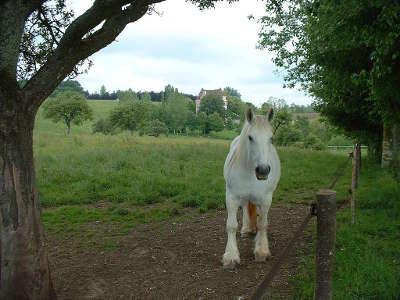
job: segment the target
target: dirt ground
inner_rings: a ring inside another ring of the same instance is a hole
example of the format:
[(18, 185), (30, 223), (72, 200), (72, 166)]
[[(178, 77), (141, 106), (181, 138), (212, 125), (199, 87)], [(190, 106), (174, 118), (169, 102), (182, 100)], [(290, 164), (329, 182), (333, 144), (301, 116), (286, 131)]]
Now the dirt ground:
[[(225, 211), (200, 215), (180, 221), (169, 221), (152, 224), (144, 224), (136, 227), (127, 234), (118, 237), (118, 247), (108, 251), (85, 247), (75, 247), (74, 238), (65, 240), (49, 235), (50, 252), (49, 256), (53, 278), (59, 299), (247, 299), (269, 270), (272, 264), (306, 214), (308, 209), (303, 206), (290, 207), (276, 206), (270, 209), (269, 238), (272, 258), (264, 263), (255, 263), (253, 253), (253, 238), (238, 238), (241, 264), (236, 270), (228, 271), (223, 269), (220, 262), (225, 246), (226, 239), (225, 230)], [(310, 233), (304, 233), (296, 245), (297, 253), (292, 254), (272, 284), (273, 298), (289, 298), (291, 291), (288, 279), (295, 274), (299, 251), (310, 244)]]

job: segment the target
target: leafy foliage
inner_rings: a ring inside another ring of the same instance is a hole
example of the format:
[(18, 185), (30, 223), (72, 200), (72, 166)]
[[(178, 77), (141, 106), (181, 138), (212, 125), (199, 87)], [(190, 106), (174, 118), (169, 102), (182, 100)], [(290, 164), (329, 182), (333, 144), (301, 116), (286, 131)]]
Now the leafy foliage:
[(168, 129), (167, 125), (163, 122), (157, 119), (153, 119), (155, 120), (149, 120), (143, 124), (139, 131), (140, 136), (141, 135), (145, 134), (151, 136), (157, 137), (161, 135), (162, 134), (167, 135), (168, 133)]
[(50, 119), (56, 123), (61, 121), (64, 122), (67, 128), (67, 134), (70, 134), (71, 124), (81, 125), (84, 121), (92, 119), (92, 110), (88, 104), (85, 98), (79, 93), (72, 91), (68, 91), (57, 94), (56, 98), (51, 98), (45, 103), (44, 108), (44, 117)]
[(94, 123), (92, 127), (92, 132), (95, 133), (101, 133), (107, 135), (111, 134), (109, 135), (115, 134), (115, 127), (114, 127), (110, 118), (101, 118)]
[(288, 86), (302, 85), (315, 99), (315, 108), (323, 114), (328, 120), (348, 133), (370, 144), (380, 144), (382, 122), (399, 122), (400, 110), (400, 90), (396, 87), (400, 86), (400, 3), (393, 1), (310, 1), (306, 0), (294, 1), (278, 1), (267, 2), (267, 15), (261, 18), (262, 29), (260, 35), (260, 46), (275, 52), (274, 62), (279, 67), (284, 69)]
[(54, 92), (53, 95), (67, 91), (73, 91), (79, 93), (84, 94), (84, 90), (80, 83), (76, 80), (65, 80), (61, 82)]
[(41, 5), (39, 9), (33, 12), (26, 21), (25, 28), (19, 48), (20, 48), (20, 54), (18, 66), (18, 75), (19, 79), (27, 79), (37, 72), (41, 65), (43, 65), (56, 48), (66, 29), (71, 23), (73, 16), (73, 11), (66, 8), (65, 0), (59, 0), (55, 1), (46, 1)]
[(123, 130), (135, 131), (148, 119), (151, 113), (151, 103), (140, 101), (125, 101), (127, 102), (122, 102), (111, 112), (110, 117), (110, 121), (112, 125), (119, 128)]
[(139, 100), (138, 96), (137, 95), (132, 89), (128, 89), (127, 91), (120, 91), (118, 94), (119, 101), (122, 103), (123, 102), (135, 101)]
[(214, 113), (218, 113), (222, 117), (224, 113), (224, 103), (222, 97), (218, 95), (210, 94), (212, 95), (207, 95), (202, 98), (200, 106), (200, 111), (205, 113), (208, 115), (210, 115)]
[(260, 110), (263, 115), (267, 115), (268, 114), (270, 109), (273, 109), (273, 114), (272, 125), (274, 129), (274, 133), (277, 132), (280, 127), (290, 123), (289, 122), (292, 120), (292, 116), (289, 112), (288, 105), (287, 105), (285, 100), (280, 98), (270, 97), (268, 101), (262, 104)]
[(165, 93), (168, 97), (163, 103), (161, 107), (162, 113), (162, 119), (168, 127), (171, 132), (180, 132), (184, 130), (186, 126), (188, 120), (190, 109), (189, 103), (193, 101), (180, 94), (177, 92), (171, 93)]
[(241, 99), (241, 95), (238, 90), (235, 89), (231, 87), (228, 86), (224, 88), (224, 93), (229, 96), (235, 97), (239, 99)]

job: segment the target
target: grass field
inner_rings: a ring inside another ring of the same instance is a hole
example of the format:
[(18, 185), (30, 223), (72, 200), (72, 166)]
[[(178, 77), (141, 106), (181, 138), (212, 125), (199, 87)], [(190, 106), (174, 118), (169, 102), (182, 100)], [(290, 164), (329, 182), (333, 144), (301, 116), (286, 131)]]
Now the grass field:
[[(185, 216), (188, 207), (194, 208), (201, 213), (224, 207), (225, 191), (222, 169), (225, 157), (229, 148), (229, 141), (209, 138), (174, 137), (140, 137), (126, 132), (115, 136), (91, 135), (91, 122), (81, 127), (73, 127), (71, 136), (65, 136), (63, 125), (44, 120), (39, 113), (36, 125), (34, 146), (40, 199), (44, 210), (43, 219), (47, 230), (60, 235), (70, 235), (83, 229), (85, 225), (95, 222), (111, 225), (122, 234), (137, 224)], [(386, 184), (390, 178), (386, 173), (382, 174), (373, 166), (364, 169), (359, 195), (360, 200), (359, 223), (356, 227), (349, 227), (347, 211), (339, 214), (338, 248), (335, 284), (337, 299), (353, 299), (376, 298), (381, 293), (388, 299), (400, 290), (399, 245), (399, 190), (394, 183)], [(328, 186), (337, 168), (347, 159), (346, 155), (292, 148), (279, 148), (282, 167), (282, 177), (273, 202), (289, 205), (312, 202), (316, 190)], [(296, 283), (297, 297), (307, 299), (312, 296), (312, 268), (308, 267), (313, 258), (305, 256), (302, 271)], [(109, 101), (89, 101), (94, 110), (94, 120), (106, 115), (116, 103)], [(342, 201), (346, 196), (350, 175), (347, 169), (347, 176), (337, 184), (338, 198)], [(113, 244), (106, 241), (103, 246), (112, 248)], [(353, 278), (356, 273), (356, 278), (352, 284), (348, 278)], [(344, 292), (350, 297), (342, 298)]]
[[(125, 223), (141, 217), (136, 216), (138, 208), (149, 207), (160, 209), (175, 211), (185, 207), (195, 207), (204, 212), (210, 209), (224, 208), (225, 189), (222, 171), (224, 160), (229, 148), (229, 141), (217, 139), (184, 137), (141, 137), (127, 133), (114, 136), (94, 135), (90, 133), (90, 123), (85, 124), (81, 128), (73, 127), (71, 136), (65, 136), (62, 124), (55, 124), (48, 120), (43, 120), (40, 115), (37, 121), (37, 131), (35, 135), (35, 148), (39, 187), (42, 206), (53, 208), (45, 213), (45, 219), (49, 228), (60, 225), (64, 230), (75, 221), (79, 223), (91, 220), (98, 217), (115, 222)], [(313, 200), (315, 190), (327, 186), (337, 166), (347, 159), (344, 155), (331, 155), (326, 153), (287, 148), (279, 149), (282, 165), (282, 178), (275, 196), (275, 201), (290, 203), (306, 203)], [(96, 101), (91, 103), (95, 110), (95, 119), (106, 113), (115, 103)], [(92, 208), (99, 202), (108, 203), (107, 208), (96, 209)], [(72, 214), (63, 220), (68, 224), (60, 224), (58, 215)], [(345, 182), (340, 188), (343, 196), (346, 189)]]

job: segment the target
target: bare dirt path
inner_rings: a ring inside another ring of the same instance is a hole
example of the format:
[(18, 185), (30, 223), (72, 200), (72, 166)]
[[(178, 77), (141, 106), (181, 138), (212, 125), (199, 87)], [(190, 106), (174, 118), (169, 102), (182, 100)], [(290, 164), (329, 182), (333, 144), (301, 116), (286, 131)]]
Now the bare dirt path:
[[(102, 251), (96, 248), (76, 247), (73, 240), (61, 240), (55, 236), (49, 235), (50, 259), (52, 274), (59, 299), (234, 299), (247, 298), (271, 267), (272, 263), (302, 220), (307, 212), (307, 208), (303, 206), (288, 207), (276, 206), (270, 209), (269, 241), (273, 258), (264, 263), (255, 263), (253, 255), (253, 240), (238, 238), (241, 257), (241, 266), (233, 271), (223, 270), (220, 262), (225, 246), (225, 211), (220, 211), (210, 214), (198, 215), (180, 222), (172, 221), (137, 226), (126, 235), (118, 237), (118, 247), (110, 251)], [(289, 298), (291, 289), (288, 279), (295, 274), (298, 256), (294, 253), (273, 283), (274, 298)], [(310, 241), (310, 234), (305, 232), (296, 246), (299, 250), (304, 249)]]

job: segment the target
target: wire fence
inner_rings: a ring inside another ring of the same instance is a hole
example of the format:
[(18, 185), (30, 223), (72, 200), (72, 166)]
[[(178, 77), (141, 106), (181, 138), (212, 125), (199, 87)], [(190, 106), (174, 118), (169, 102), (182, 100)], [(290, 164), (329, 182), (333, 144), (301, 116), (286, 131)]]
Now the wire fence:
[[(316, 280), (315, 299), (332, 299), (332, 280), (333, 266), (334, 248), (336, 233), (336, 211), (342, 208), (350, 201), (352, 224), (355, 223), (355, 199), (361, 165), (361, 144), (355, 144), (353, 151), (349, 155), (345, 162), (338, 166), (327, 188), (319, 190), (316, 195), (316, 202), (311, 203), (309, 211), (299, 226), (293, 234), (283, 251), (280, 254), (262, 281), (256, 288), (250, 299), (255, 300), (260, 300), (264, 298), (274, 278), (279, 272), (281, 267), (292, 252), (297, 241), (308, 224), (311, 219), (315, 216), (317, 217), (317, 224), (316, 271)], [(352, 162), (352, 171), (351, 182), (349, 190), (350, 197), (343, 202), (338, 207), (336, 204), (336, 193), (333, 189), (338, 181), (345, 175), (350, 162)]]

